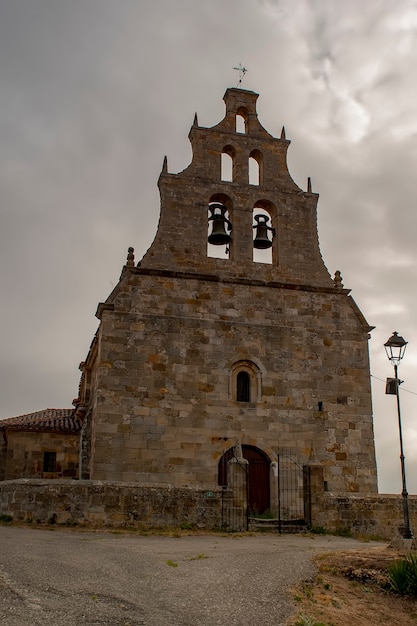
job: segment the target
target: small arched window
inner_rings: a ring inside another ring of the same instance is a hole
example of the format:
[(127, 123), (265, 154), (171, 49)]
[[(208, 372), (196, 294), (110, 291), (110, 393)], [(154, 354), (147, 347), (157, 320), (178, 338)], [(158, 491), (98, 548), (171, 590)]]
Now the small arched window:
[(251, 402), (251, 395), (250, 391), (251, 383), (249, 373), (246, 371), (239, 371), (236, 378), (236, 400), (243, 402)]
[(236, 362), (231, 368), (229, 375), (230, 377), (230, 397), (235, 401), (239, 402), (254, 403), (259, 401), (261, 397), (261, 372), (257, 365), (251, 361), (245, 360)]

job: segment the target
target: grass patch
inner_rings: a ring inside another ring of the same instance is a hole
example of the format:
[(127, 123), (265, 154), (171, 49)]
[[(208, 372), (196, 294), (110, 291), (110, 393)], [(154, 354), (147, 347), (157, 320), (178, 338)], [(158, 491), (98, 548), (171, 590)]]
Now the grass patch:
[(335, 536), (345, 537), (348, 538), (352, 538), (353, 536), (351, 529), (348, 527), (344, 527), (334, 531), (332, 534)]
[(322, 622), (317, 622), (314, 617), (310, 616), (300, 615), (294, 626), (327, 626)]
[(200, 553), (200, 554), (194, 557), (190, 557), (189, 560), (191, 561), (205, 559), (209, 558), (208, 556), (203, 553)]
[(417, 597), (417, 554), (411, 553), (404, 558), (393, 561), (387, 568), (390, 586), (393, 591), (401, 595), (407, 595)]
[[(311, 623), (304, 618), (310, 619), (312, 624), (323, 624), (327, 626), (368, 626), (372, 624), (401, 624), (401, 626), (415, 626), (417, 617), (416, 598), (409, 590), (407, 569), (417, 573), (417, 555), (413, 553), (407, 555), (382, 545), (343, 551), (333, 551), (314, 557), (318, 571), (314, 579), (306, 581), (293, 590), (293, 599), (296, 603), (297, 608), (291, 620), (287, 622), (288, 626), (304, 626)], [(390, 584), (388, 572), (392, 565), (403, 561), (411, 563), (408, 567), (403, 564), (394, 566), (399, 572), (400, 581), (396, 583), (398, 591)]]
[[(327, 529), (321, 526), (314, 526), (309, 529), (312, 534), (321, 535), (329, 535), (350, 538), (359, 538), (354, 535), (349, 527), (345, 527), (333, 530)], [(365, 539), (365, 537), (361, 537), (361, 541), (372, 540), (369, 538)]]
[(249, 517), (256, 519), (267, 520), (269, 520), (276, 519), (276, 515), (272, 510), (268, 509), (262, 513), (259, 513), (255, 511), (251, 511), (249, 515)]

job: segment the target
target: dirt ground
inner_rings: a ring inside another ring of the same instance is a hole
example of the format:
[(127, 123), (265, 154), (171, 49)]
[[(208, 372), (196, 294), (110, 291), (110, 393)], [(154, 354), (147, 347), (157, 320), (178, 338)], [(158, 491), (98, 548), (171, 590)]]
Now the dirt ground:
[(317, 568), (317, 574), (293, 590), (297, 608), (296, 614), (286, 623), (290, 626), (297, 624), (297, 618), (303, 615), (305, 625), (322, 624), (326, 626), (379, 626), (383, 625), (398, 626), (412, 626), (417, 624), (417, 601), (401, 597), (386, 590), (388, 579), (386, 573), (387, 565), (404, 554), (385, 545), (365, 549), (326, 553), (315, 556), (314, 561)]

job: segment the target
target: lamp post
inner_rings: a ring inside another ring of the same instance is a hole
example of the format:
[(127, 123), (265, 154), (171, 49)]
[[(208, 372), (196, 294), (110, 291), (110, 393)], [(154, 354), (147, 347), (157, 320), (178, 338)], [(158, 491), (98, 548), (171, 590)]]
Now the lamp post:
[(395, 376), (394, 380), (388, 378), (387, 383), (386, 393), (395, 394), (397, 399), (397, 406), (400, 446), (400, 456), (402, 480), (403, 513), (404, 523), (402, 534), (404, 539), (413, 539), (413, 534), (410, 528), (408, 502), (408, 494), (406, 486), (406, 482), (405, 459), (403, 449), (402, 428), (401, 419), (400, 400), (399, 389), (401, 382), (398, 377), (398, 367), (404, 355), (406, 348), (408, 342), (396, 332), (394, 332), (384, 345), (387, 355), (394, 368), (394, 372)]

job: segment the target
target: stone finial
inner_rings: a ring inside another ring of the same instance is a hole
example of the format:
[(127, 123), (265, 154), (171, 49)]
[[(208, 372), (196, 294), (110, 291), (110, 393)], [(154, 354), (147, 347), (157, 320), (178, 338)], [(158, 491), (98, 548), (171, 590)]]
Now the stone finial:
[(312, 193), (312, 188), (311, 177), (308, 177), (307, 184), (307, 193)]
[(134, 249), (133, 247), (129, 247), (128, 250), (126, 266), (130, 267), (134, 267)]
[(193, 127), (197, 127), (199, 126), (197, 112), (195, 114), (193, 123)]
[(234, 447), (234, 456), (239, 460), (243, 459), (244, 458), (243, 455), (242, 447), (239, 440), (237, 440), (236, 444)]
[(334, 284), (335, 288), (339, 289), (343, 289), (344, 285), (343, 286), (341, 273), (338, 269), (335, 273), (334, 280)]
[(162, 171), (163, 173), (167, 173), (168, 171), (167, 156), (164, 156)]
[(286, 140), (286, 137), (285, 128), (283, 125), (280, 138), (282, 140)]

